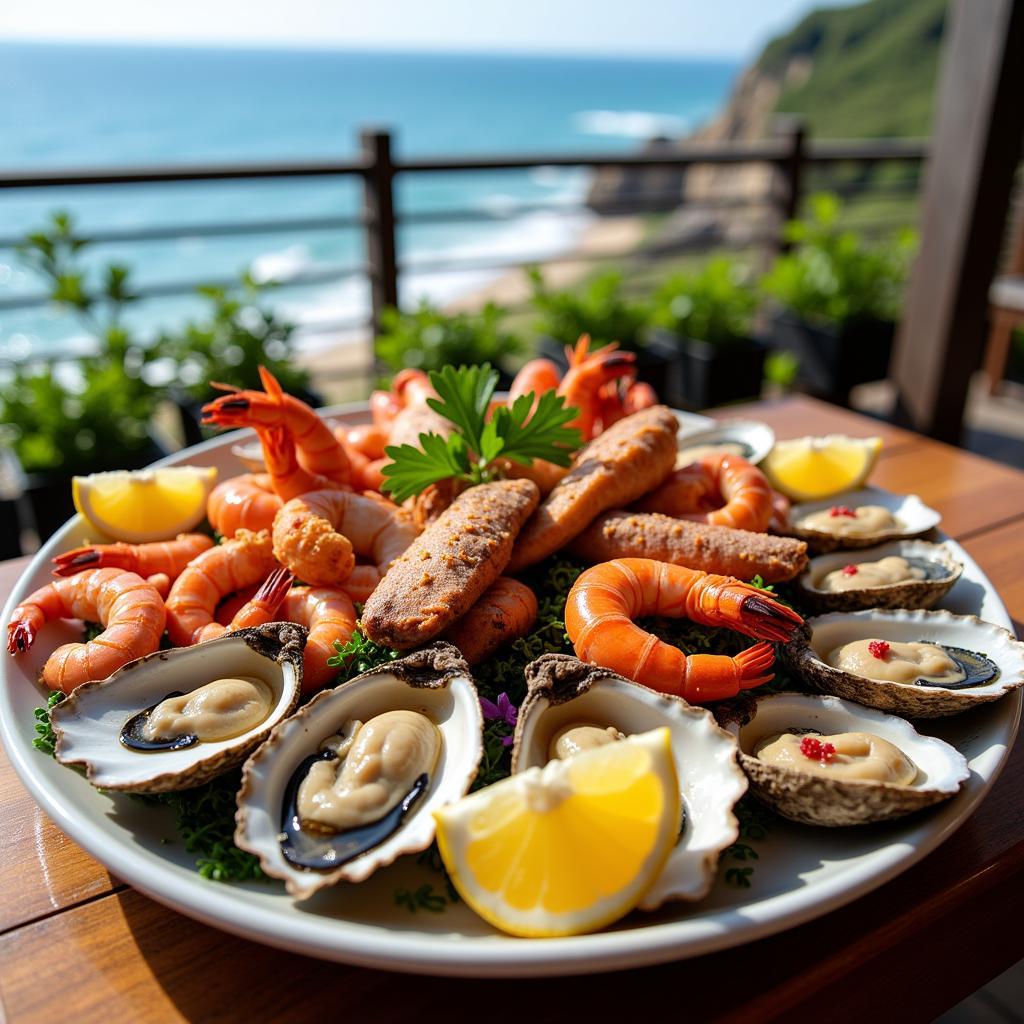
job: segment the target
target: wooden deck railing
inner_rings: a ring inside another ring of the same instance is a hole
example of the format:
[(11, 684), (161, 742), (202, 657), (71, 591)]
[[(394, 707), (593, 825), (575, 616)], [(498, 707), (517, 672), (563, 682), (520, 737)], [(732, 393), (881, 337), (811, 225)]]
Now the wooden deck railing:
[[(97, 231), (87, 235), (90, 241), (116, 243), (180, 238), (323, 231), (363, 231), (365, 258), (357, 263), (324, 266), (289, 277), (287, 285), (323, 284), (362, 274), (369, 279), (371, 299), (369, 327), (375, 332), (384, 307), (398, 303), (400, 274), (413, 265), (400, 260), (396, 227), (408, 224), (505, 220), (511, 215), (556, 208), (547, 203), (518, 204), (507, 213), (467, 209), (403, 211), (396, 208), (395, 180), (409, 176), (528, 169), (543, 167), (636, 170), (760, 164), (773, 168), (776, 185), (768, 195), (751, 200), (769, 203), (776, 212), (774, 233), (763, 242), (780, 249), (783, 244), (777, 228), (797, 212), (809, 173), (839, 165), (871, 166), (896, 162), (918, 167), (928, 153), (924, 140), (888, 139), (845, 141), (813, 141), (796, 120), (770, 139), (754, 143), (687, 144), (663, 153), (547, 153), (399, 158), (392, 153), (392, 134), (382, 130), (361, 131), (359, 156), (354, 160), (211, 164), (118, 168), (0, 171), (0, 190), (31, 190), (178, 183), (202, 183), (273, 179), (356, 178), (362, 182), (362, 208), (358, 215), (316, 218), (266, 219), (227, 223), (205, 223)], [(415, 269), (445, 271), (503, 267), (556, 260), (445, 259), (416, 262)], [(160, 281), (135, 289), (140, 298), (188, 294), (199, 284), (220, 283), (208, 279)], [(0, 311), (44, 306), (49, 298), (43, 293), (0, 294)], [(339, 330), (366, 324), (362, 319), (317, 326)], [(19, 239), (0, 236), (0, 248), (12, 248)], [(623, 203), (621, 212), (630, 213), (629, 203)]]

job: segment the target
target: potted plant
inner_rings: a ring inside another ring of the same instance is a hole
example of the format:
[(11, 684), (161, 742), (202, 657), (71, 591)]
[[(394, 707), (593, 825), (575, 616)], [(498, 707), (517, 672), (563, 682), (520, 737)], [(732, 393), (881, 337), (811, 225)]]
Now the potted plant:
[(209, 315), (189, 322), (178, 330), (161, 334), (155, 346), (160, 355), (174, 360), (176, 379), (171, 391), (179, 410), (185, 444), (195, 444), (207, 436), (200, 424), (202, 407), (219, 393), (211, 385), (211, 380), (240, 388), (262, 390), (258, 367), (264, 366), (272, 372), (285, 391), (315, 406), (321, 404), (320, 397), (309, 389), (309, 372), (293, 364), (293, 324), (283, 320), (271, 309), (260, 303), (261, 295), (273, 285), (257, 283), (248, 271), (242, 275), (238, 287), (230, 290), (214, 286), (203, 286), (196, 291), (210, 303)]
[(376, 337), (375, 348), (377, 358), (393, 372), (404, 369), (439, 370), (446, 366), (490, 364), (498, 368), (504, 377), (499, 386), (507, 386), (511, 379), (503, 368), (508, 356), (520, 350), (523, 346), (518, 338), (503, 328), (505, 310), (489, 301), (478, 313), (461, 313), (447, 314), (424, 300), (417, 309), (409, 312), (390, 307), (382, 312), (382, 332)]
[(40, 361), (16, 366), (0, 394), (0, 439), (14, 452), (26, 475), (26, 493), (39, 536), (44, 539), (74, 512), (69, 478), (74, 475), (118, 468), (138, 468), (167, 454), (150, 433), (150, 424), (161, 394), (145, 380), (144, 372), (153, 355), (138, 343), (121, 321), (124, 310), (133, 300), (126, 267), (107, 265), (99, 287), (90, 294), (77, 256), (87, 243), (77, 235), (67, 214), (55, 213), (47, 230), (30, 233), (19, 248), (20, 257), (47, 282), (53, 303), (76, 314), (95, 339), (94, 353), (72, 361)]
[(663, 281), (653, 294), (652, 321), (662, 336), (671, 339), (678, 349), (680, 358), (666, 398), (673, 404), (695, 409), (756, 397), (760, 394), (767, 346), (751, 337), (752, 321), (757, 302), (756, 294), (747, 282), (743, 269), (727, 258), (719, 257), (709, 261), (696, 273), (676, 273)]
[(887, 374), (896, 320), (899, 314), (907, 268), (915, 243), (915, 235), (908, 230), (880, 243), (868, 244), (857, 232), (839, 227), (840, 201), (832, 194), (817, 194), (809, 200), (809, 217), (788, 223), (784, 235), (794, 248), (779, 257), (760, 283), (764, 293), (776, 302), (768, 342), (773, 348), (793, 352), (800, 361), (798, 380), (803, 387), (832, 401), (847, 405), (850, 388), (858, 384), (882, 378)]
[(539, 315), (536, 325), (539, 336), (538, 352), (565, 367), (564, 348), (575, 344), (581, 335), (589, 334), (593, 347), (600, 347), (616, 341), (623, 349), (636, 353), (638, 378), (650, 384), (663, 397), (670, 389), (672, 368), (678, 357), (675, 345), (649, 332), (650, 312), (647, 304), (627, 297), (624, 292), (622, 276), (614, 270), (595, 276), (576, 289), (552, 290), (548, 288), (540, 271), (534, 268), (528, 271), (533, 288), (532, 303)]

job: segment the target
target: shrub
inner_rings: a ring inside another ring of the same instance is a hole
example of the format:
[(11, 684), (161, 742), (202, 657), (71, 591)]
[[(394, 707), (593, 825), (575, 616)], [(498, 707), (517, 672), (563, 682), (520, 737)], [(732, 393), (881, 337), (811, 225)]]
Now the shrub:
[(651, 321), (679, 335), (715, 344), (726, 345), (749, 337), (757, 299), (743, 269), (727, 258), (718, 257), (707, 262), (698, 272), (673, 274), (655, 288)]

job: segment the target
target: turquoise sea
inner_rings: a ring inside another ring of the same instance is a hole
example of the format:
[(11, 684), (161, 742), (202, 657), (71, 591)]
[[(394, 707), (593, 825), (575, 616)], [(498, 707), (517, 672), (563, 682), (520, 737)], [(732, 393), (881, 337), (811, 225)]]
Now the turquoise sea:
[[(252, 49), (242, 50), (0, 43), (0, 167), (11, 170), (347, 157), (355, 154), (360, 126), (390, 127), (399, 155), (629, 149), (654, 135), (683, 133), (714, 113), (726, 96), (739, 66), (733, 62)], [(362, 258), (362, 237), (343, 231), (204, 238), (187, 235), (188, 224), (347, 214), (357, 210), (357, 183), (334, 180), (0, 191), (0, 238), (7, 240), (43, 223), (53, 208), (71, 209), (82, 230), (176, 225), (185, 230), (182, 239), (95, 246), (93, 262), (127, 262), (137, 283), (228, 277), (251, 265), (263, 277), (284, 281), (297, 272), (352, 263)], [(587, 187), (581, 171), (542, 168), (529, 172), (423, 176), (397, 185), (401, 211), (482, 208), (508, 215), (498, 223), (409, 225), (400, 236), (400, 259), (476, 256), (490, 260), (551, 256), (569, 249), (589, 219), (573, 207)], [(0, 358), (20, 360), (35, 354), (72, 351), (84, 342), (73, 323), (49, 311), (0, 309)], [(344, 319), (366, 308), (365, 284), (342, 282), (282, 289), (275, 294), (288, 313), (305, 323), (310, 344), (320, 325)], [(480, 286), (493, 271), (408, 274), (403, 281), (403, 302), (427, 295), (441, 301)], [(140, 304), (134, 315), (144, 329), (154, 330), (194, 311), (191, 299), (160, 299)], [(0, 248), (0, 297), (40, 290), (9, 248)], [(557, 203), (565, 209), (514, 215), (517, 203)]]

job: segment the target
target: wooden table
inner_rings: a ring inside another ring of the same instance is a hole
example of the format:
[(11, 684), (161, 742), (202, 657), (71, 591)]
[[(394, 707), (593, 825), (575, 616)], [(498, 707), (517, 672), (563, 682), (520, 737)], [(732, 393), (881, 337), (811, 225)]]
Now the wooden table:
[[(1018, 743), (1008, 766), (979, 810), (950, 840), (907, 873), (842, 910), (783, 934), (730, 951), (646, 970), (543, 981), (450, 981), (351, 968), (279, 952), (205, 927), (160, 906), (125, 886), (56, 829), (27, 795), (0, 753), (0, 996), (8, 1021), (133, 1021), (310, 1019), (360, 1021), (451, 1020), (610, 1020), (641, 1012), (668, 1012), (684, 1020), (765, 1021), (802, 1011), (830, 1024), (863, 1019), (868, 1012), (881, 1019), (930, 1020), (1024, 956), (1020, 922), (1024, 917), (1024, 751)], [(964, 545), (995, 583), (1019, 627), (1024, 614), (1024, 473), (804, 397), (744, 407), (741, 414), (767, 420), (781, 437), (833, 431), (884, 437), (885, 447), (872, 481), (895, 490), (917, 493), (944, 514), (944, 528)], [(4, 599), (26, 560), (0, 564), (0, 594)]]

